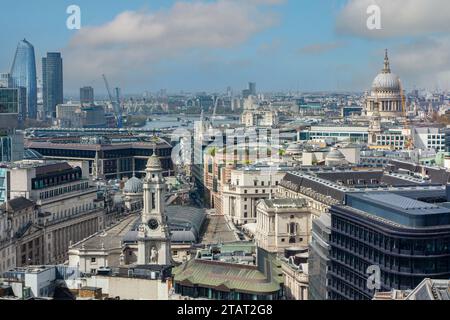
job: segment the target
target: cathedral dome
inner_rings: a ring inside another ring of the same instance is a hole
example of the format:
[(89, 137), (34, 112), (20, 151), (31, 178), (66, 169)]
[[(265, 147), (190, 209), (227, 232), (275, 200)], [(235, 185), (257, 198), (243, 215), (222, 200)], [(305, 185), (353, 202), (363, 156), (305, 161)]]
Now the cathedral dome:
[(374, 80), (372, 85), (372, 89), (375, 91), (390, 91), (399, 92), (401, 89), (400, 81), (399, 77), (395, 74), (391, 73), (380, 73)]
[(135, 193), (135, 194), (144, 192), (143, 191), (143, 184), (141, 180), (136, 177), (132, 177), (125, 183), (124, 190), (123, 188), (124, 193)]
[(387, 50), (386, 49), (384, 63), (384, 67), (381, 72), (381, 73), (377, 75), (373, 82), (372, 87), (372, 91), (383, 91), (396, 92), (400, 92), (401, 88), (400, 78), (395, 74), (391, 72), (389, 59)]

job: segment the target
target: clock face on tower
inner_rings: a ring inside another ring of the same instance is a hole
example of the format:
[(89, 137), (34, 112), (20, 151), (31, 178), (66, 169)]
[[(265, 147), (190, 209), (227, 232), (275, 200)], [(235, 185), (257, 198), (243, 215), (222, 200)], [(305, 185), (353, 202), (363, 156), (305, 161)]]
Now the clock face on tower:
[(152, 230), (156, 230), (159, 226), (159, 224), (157, 220), (155, 219), (150, 219), (148, 223), (149, 228)]

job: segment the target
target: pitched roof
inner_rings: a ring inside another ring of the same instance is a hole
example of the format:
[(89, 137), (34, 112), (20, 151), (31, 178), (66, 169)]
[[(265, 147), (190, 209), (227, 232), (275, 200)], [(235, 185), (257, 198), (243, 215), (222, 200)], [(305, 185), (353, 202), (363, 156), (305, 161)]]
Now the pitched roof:
[(6, 204), (6, 210), (15, 212), (16, 211), (20, 211), (30, 207), (32, 207), (36, 204), (33, 201), (23, 197), (19, 197), (8, 201)]
[(174, 269), (175, 276), (174, 281), (182, 284), (188, 286), (196, 285), (206, 287), (214, 288), (223, 291), (229, 291), (234, 290), (242, 292), (260, 294), (269, 293), (273, 293), (281, 290), (281, 284), (268, 278), (254, 266), (231, 264), (219, 262), (194, 259)]

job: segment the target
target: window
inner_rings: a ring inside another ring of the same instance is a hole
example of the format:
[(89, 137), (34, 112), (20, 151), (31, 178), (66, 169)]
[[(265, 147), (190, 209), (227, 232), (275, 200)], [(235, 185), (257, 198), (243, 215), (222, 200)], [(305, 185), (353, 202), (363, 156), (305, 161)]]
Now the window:
[(92, 258), (91, 259), (91, 263), (96, 263), (96, 258), (94, 257)]

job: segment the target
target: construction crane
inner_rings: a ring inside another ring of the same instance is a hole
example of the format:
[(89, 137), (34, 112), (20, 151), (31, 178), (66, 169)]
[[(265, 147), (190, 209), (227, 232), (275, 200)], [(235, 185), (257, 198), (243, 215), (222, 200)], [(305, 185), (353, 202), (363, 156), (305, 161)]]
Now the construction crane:
[(404, 118), (404, 126), (405, 144), (405, 149), (410, 150), (414, 149), (414, 142), (412, 137), (413, 133), (412, 130), (406, 109), (406, 98), (401, 81), (399, 80), (400, 85), (400, 89), (402, 108), (402, 114)]
[(122, 128), (122, 113), (120, 109), (120, 101), (119, 92), (116, 87), (116, 102), (113, 98), (108, 81), (105, 75), (103, 74), (102, 76), (108, 93), (109, 99), (113, 107), (114, 112), (117, 120), (117, 126), (119, 129)]

